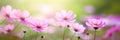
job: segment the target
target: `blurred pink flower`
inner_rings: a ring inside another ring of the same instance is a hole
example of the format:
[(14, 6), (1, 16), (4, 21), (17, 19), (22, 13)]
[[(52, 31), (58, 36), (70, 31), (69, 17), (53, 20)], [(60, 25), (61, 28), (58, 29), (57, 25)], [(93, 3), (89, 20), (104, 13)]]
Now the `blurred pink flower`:
[(86, 33), (88, 34), (82, 33), (84, 34), (79, 34), (80, 38), (83, 40), (92, 40), (93, 36), (92, 34)]
[(48, 26), (50, 27), (47, 27), (45, 30), (41, 31), (45, 33), (50, 33), (51, 34), (55, 33), (55, 28)]
[(101, 28), (105, 26), (105, 22), (102, 18), (96, 17), (92, 17), (94, 18), (89, 18), (86, 20), (86, 24), (88, 27), (96, 29)]
[(49, 25), (58, 26), (57, 23), (57, 21), (53, 18), (55, 18), (55, 14), (51, 13), (50, 14), (46, 14), (45, 17), (45, 19), (44, 19)]
[(48, 24), (54, 26), (58, 26), (56, 21), (54, 20), (56, 19), (50, 18), (51, 19), (48, 18), (46, 19), (45, 19)]
[(120, 31), (120, 26), (115, 26), (117, 27), (113, 27), (107, 30), (106, 35), (105, 33), (104, 38), (108, 38), (114, 34), (118, 31)]
[(76, 23), (72, 23), (71, 25), (70, 23), (70, 28), (72, 32), (83, 33), (84, 32), (86, 28), (84, 27), (83, 26), (83, 25)]
[(65, 28), (71, 24), (71, 23), (75, 23), (73, 22), (56, 22), (56, 26), (57, 26), (61, 28)]
[(1, 12), (4, 17), (10, 22), (14, 22), (14, 14), (11, 6), (10, 5), (6, 5), (8, 6), (2, 7)]
[(33, 20), (35, 21), (31, 22), (30, 27), (31, 25), (31, 28), (37, 32), (41, 32), (47, 28), (48, 27), (48, 23), (46, 21), (42, 20)]
[(5, 34), (9, 33), (10, 32), (14, 29), (14, 25), (9, 24), (7, 25), (2, 29), (2, 33)]
[(45, 14), (46, 19), (47, 18), (51, 18), (50, 19), (55, 17), (55, 14), (53, 13), (48, 13), (50, 14)]
[(120, 25), (120, 21), (118, 20), (120, 20), (120, 16), (116, 15), (111, 15), (105, 18), (105, 20), (107, 25), (109, 26)]
[(14, 16), (15, 15), (17, 20), (23, 24), (29, 24), (29, 21), (32, 20), (31, 16), (30, 16), (28, 11), (24, 11), (22, 12), (19, 10), (14, 10), (14, 14), (15, 12)]
[(76, 16), (75, 13), (74, 15), (72, 11), (65, 12), (67, 11), (63, 10), (61, 12), (56, 14), (55, 17), (57, 20), (59, 25), (62, 26), (67, 26), (70, 22), (74, 22), (76, 20), (74, 20)]
[(92, 14), (93, 12), (94, 14), (94, 10), (95, 10), (93, 6), (87, 6), (84, 8), (85, 12)]

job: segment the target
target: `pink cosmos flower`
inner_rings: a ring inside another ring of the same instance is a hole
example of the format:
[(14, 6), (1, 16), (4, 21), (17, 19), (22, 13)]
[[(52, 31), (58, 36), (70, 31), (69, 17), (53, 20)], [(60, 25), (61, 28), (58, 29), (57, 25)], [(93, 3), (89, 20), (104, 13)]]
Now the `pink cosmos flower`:
[(33, 20), (35, 21), (31, 22), (30, 27), (31, 25), (31, 28), (37, 32), (41, 32), (47, 28), (48, 27), (48, 23), (46, 21), (42, 20)]
[(86, 24), (88, 27), (96, 29), (101, 28), (105, 26), (105, 21), (101, 18), (97, 17), (93, 18), (95, 17), (91, 18), (90, 18), (86, 20)]
[(116, 25), (120, 25), (120, 21), (118, 20), (120, 20), (120, 16), (116, 15), (111, 15), (105, 18), (105, 20), (107, 25), (110, 26)]
[(88, 34), (83, 33), (85, 34), (79, 34), (80, 38), (83, 40), (92, 40), (93, 36), (94, 35), (87, 33)]
[(22, 12), (19, 10), (14, 10), (15, 15), (17, 20), (23, 24), (29, 24), (29, 22), (32, 18), (30, 16), (28, 11), (24, 11)]
[(56, 19), (46, 19), (46, 21), (47, 21), (49, 25), (58, 26), (56, 21), (54, 20)]
[(44, 30), (42, 32), (51, 34), (55, 33), (55, 28), (48, 26), (50, 27), (48, 27)]
[(92, 6), (87, 6), (84, 8), (85, 12), (92, 14), (94, 11), (94, 7)]
[(4, 17), (10, 22), (14, 22), (14, 15), (12, 14), (14, 14), (12, 10), (12, 7), (10, 5), (6, 5), (8, 6), (2, 7), (1, 12)]
[(10, 32), (14, 29), (14, 25), (9, 24), (5, 26), (2, 31), (3, 34), (6, 34)]
[(75, 20), (73, 19), (77, 16), (75, 15), (74, 15), (72, 11), (65, 12), (67, 11), (63, 10), (61, 12), (56, 14), (55, 17), (57, 20), (59, 25), (61, 26), (65, 26), (69, 24), (70, 22), (74, 22)]
[(86, 28), (84, 27), (82, 27), (84, 26), (77, 23), (72, 23), (71, 25), (70, 23), (70, 28), (72, 32), (84, 33), (82, 32), (84, 32)]
[(114, 34), (118, 31), (120, 31), (120, 27), (118, 25), (117, 27), (113, 27), (107, 30), (107, 32), (104, 36), (104, 38), (108, 38)]
[(49, 25), (58, 26), (57, 23), (57, 21), (53, 18), (55, 18), (55, 14), (51, 13), (50, 14), (46, 14), (44, 19)]

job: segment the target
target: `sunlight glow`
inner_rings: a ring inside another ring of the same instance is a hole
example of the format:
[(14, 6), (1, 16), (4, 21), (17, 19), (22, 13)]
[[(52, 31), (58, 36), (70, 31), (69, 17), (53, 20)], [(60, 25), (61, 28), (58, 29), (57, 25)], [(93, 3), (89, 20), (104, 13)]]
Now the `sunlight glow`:
[(40, 6), (39, 10), (43, 13), (48, 14), (52, 12), (53, 12), (53, 7), (48, 5), (40, 5)]

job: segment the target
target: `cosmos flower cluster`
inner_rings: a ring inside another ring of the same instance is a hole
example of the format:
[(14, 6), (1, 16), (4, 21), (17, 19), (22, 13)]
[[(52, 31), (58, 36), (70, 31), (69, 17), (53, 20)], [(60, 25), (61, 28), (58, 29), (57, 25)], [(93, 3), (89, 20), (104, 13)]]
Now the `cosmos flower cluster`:
[[(72, 10), (66, 11), (67, 10), (63, 10), (61, 11), (56, 13), (52, 19), (47, 18), (45, 19), (34, 19), (31, 15), (30, 17), (30, 13), (26, 10), (25, 11), (21, 11), (20, 9), (14, 9), (9, 5), (5, 6), (3, 6), (1, 10), (1, 13), (4, 18), (9, 22), (12, 24), (5, 25), (2, 29), (2, 33), (5, 34), (6, 34), (13, 31), (17, 26), (13, 26), (15, 25), (12, 23), (19, 22), (21, 24), (29, 26), (31, 29), (32, 30), (36, 31), (37, 32), (43, 32), (47, 31), (47, 33), (49, 29), (49, 33), (53, 32), (54, 30), (53, 31), (51, 27), (50, 29), (50, 26), (51, 24), (55, 26), (57, 26), (62, 29), (63, 27), (63, 29), (67, 28), (71, 30), (71, 32), (75, 33), (76, 32), (81, 38), (82, 40), (82, 38), (85, 39), (89, 38), (90, 40), (91, 36), (92, 35), (85, 34), (86, 31), (84, 30), (91, 29), (96, 30), (104, 28), (106, 26), (110, 26), (111, 24), (109, 23), (112, 23), (118, 27), (114, 27), (108, 30), (104, 37), (104, 38), (108, 38), (109, 36), (110, 35), (115, 32), (115, 31), (120, 30), (119, 23), (118, 24), (119, 20), (118, 18), (117, 18), (113, 20), (110, 20), (114, 17), (116, 16), (105, 17), (95, 16), (89, 16), (85, 18), (84, 19), (85, 25), (84, 25), (81, 23), (76, 21), (75, 19), (77, 15), (72, 12)], [(88, 7), (84, 9), (86, 10), (85, 11), (89, 13), (92, 13), (94, 11), (93, 7)], [(112, 22), (115, 21), (117, 22)]]

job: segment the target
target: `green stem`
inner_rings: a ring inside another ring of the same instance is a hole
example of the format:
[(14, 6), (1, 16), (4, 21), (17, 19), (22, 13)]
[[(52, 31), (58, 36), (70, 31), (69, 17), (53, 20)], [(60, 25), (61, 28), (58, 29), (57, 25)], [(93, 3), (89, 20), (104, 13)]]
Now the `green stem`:
[(42, 38), (40, 39), (42, 40)]
[(44, 37), (41, 33), (41, 40), (43, 40)]
[(24, 33), (23, 39), (26, 40), (26, 39), (25, 36), (26, 38), (26, 33)]
[(8, 39), (11, 40), (10, 33)]
[(8, 35), (8, 39), (11, 40), (11, 30)]
[(96, 29), (94, 32), (94, 40), (96, 40)]
[(74, 32), (72, 36), (71, 35), (71, 40), (72, 40), (75, 34)]
[(43, 38), (40, 39), (43, 40)]
[(79, 35), (77, 39), (80, 40), (80, 39)]
[(37, 32), (36, 35), (38, 35), (36, 36), (35, 40), (37, 40), (37, 37), (39, 34), (39, 32)]
[(16, 25), (14, 29), (14, 31), (18, 29), (17, 28), (21, 25), (18, 23), (16, 23)]
[(66, 28), (63, 33), (63, 40), (64, 40), (65, 34), (65, 33), (67, 30), (67, 28)]

